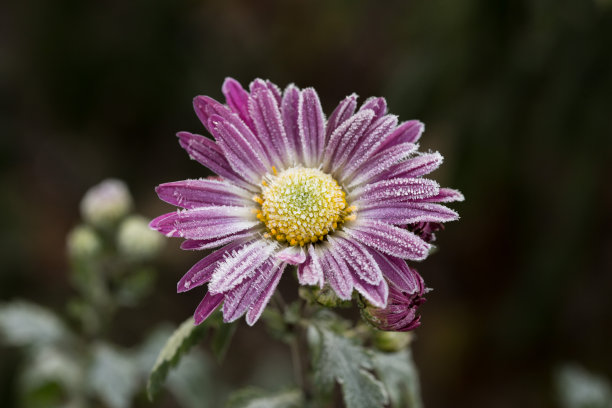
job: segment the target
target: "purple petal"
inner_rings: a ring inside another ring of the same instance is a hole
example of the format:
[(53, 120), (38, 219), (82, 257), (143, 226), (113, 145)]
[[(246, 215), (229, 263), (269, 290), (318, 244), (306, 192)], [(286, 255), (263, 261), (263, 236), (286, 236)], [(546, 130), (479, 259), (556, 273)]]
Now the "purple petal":
[(360, 139), (355, 149), (351, 155), (353, 159), (346, 166), (343, 171), (343, 176), (347, 178), (351, 177), (353, 173), (359, 169), (362, 164), (371, 160), (378, 146), (385, 136), (394, 129), (397, 124), (397, 117), (393, 115), (387, 115), (382, 117), (375, 122), (370, 127)]
[(323, 163), (325, 171), (333, 172), (337, 169), (342, 167), (348, 159), (350, 154), (360, 137), (368, 127), (374, 118), (374, 112), (371, 110), (364, 110), (358, 112), (339, 126), (332, 134), (325, 150)]
[(223, 261), (225, 256), (247, 244), (245, 240), (237, 240), (230, 244), (213, 252), (199, 261), (193, 266), (189, 270), (180, 280), (177, 285), (177, 292), (181, 293), (192, 289), (208, 282), (211, 278), (213, 273), (217, 266), (218, 262)]
[(434, 195), (421, 201), (428, 202), (451, 202), (460, 201), (458, 202), (464, 201), (464, 197), (462, 193), (457, 190), (446, 188), (440, 188), (438, 194)]
[(235, 287), (225, 294), (225, 301), (223, 307), (224, 322), (231, 322), (236, 320), (244, 314), (252, 304), (256, 302), (259, 297), (262, 293), (266, 292), (272, 281), (275, 277), (275, 273), (280, 269), (280, 266), (268, 260), (259, 267), (256, 274)]
[(251, 97), (249, 101), (249, 112), (254, 122), (259, 139), (271, 159), (271, 162), (277, 165), (283, 164), (287, 165), (290, 161), (289, 157), (290, 147), (288, 139), (283, 124), (278, 102), (274, 94), (263, 80), (256, 80), (251, 85)]
[(287, 263), (294, 265), (298, 265), (304, 263), (306, 259), (306, 255), (303, 247), (291, 246), (284, 249), (277, 253), (276, 257), (281, 260)]
[(203, 240), (225, 236), (251, 228), (260, 223), (257, 221), (253, 221), (251, 212), (248, 208), (227, 206), (225, 207), (204, 207), (195, 209), (178, 211), (162, 215), (151, 221), (150, 227), (170, 237), (178, 237), (190, 239)]
[(257, 184), (261, 181), (261, 177), (267, 172), (268, 168), (267, 156), (259, 143), (252, 134), (248, 135), (240, 131), (228, 121), (217, 115), (212, 115), (209, 121), (210, 131), (214, 136), (234, 171), (253, 184)]
[(181, 244), (180, 248), (184, 250), (201, 250), (213, 248), (226, 244), (239, 239), (246, 238), (250, 238), (255, 235), (260, 233), (260, 228), (253, 228), (255, 229), (248, 230), (244, 232), (231, 234), (230, 235), (221, 237), (204, 240), (186, 240)]
[(393, 203), (383, 203), (378, 206), (368, 208), (359, 212), (360, 217), (366, 219), (380, 220), (390, 224), (403, 225), (421, 222), (447, 222), (457, 220), (459, 217), (456, 212), (444, 206), (437, 204), (418, 202), (397, 202)]
[(376, 249), (382, 252), (402, 259), (421, 260), (426, 258), (431, 247), (430, 245), (414, 234), (408, 231), (382, 222), (370, 220), (362, 220), (358, 223), (356, 223), (349, 228), (345, 228), (346, 233), (353, 238), (372, 248)]
[(301, 92), (300, 102), (298, 108), (298, 121), (300, 141), (304, 163), (308, 167), (317, 167), (325, 144), (325, 120), (319, 98), (316, 92), (313, 88), (307, 88)]
[(326, 143), (330, 140), (331, 134), (345, 121), (352, 116), (355, 112), (356, 107), (357, 103), (357, 95), (353, 93), (340, 102), (336, 109), (332, 113), (328, 119), (326, 129)]
[(363, 281), (364, 280), (355, 279), (354, 282), (355, 289), (369, 301), (373, 305), (376, 307), (382, 308), (386, 307), (389, 292), (389, 288), (386, 280), (382, 279), (381, 281), (374, 285), (368, 283)]
[(322, 258), (321, 258), (325, 280), (329, 283), (330, 287), (334, 290), (338, 297), (344, 300), (350, 300), (353, 289), (353, 278), (349, 269), (343, 258), (337, 252), (334, 244), (332, 243), (329, 247), (324, 249)]
[(373, 206), (379, 206), (381, 201), (392, 202), (421, 200), (430, 197), (435, 196), (439, 191), (439, 187), (438, 183), (432, 180), (420, 178), (413, 178), (409, 179), (397, 179), (383, 180), (363, 187), (353, 191), (349, 196), (350, 199), (354, 196), (359, 197), (356, 203), (359, 208), (365, 208)]
[(206, 129), (210, 132), (209, 124), (209, 120), (212, 115), (218, 115), (224, 117), (228, 117), (232, 114), (228, 107), (213, 99), (207, 96), (198, 95), (193, 100), (193, 104), (194, 110), (196, 114)]
[(254, 131), (255, 129), (251, 118), (248, 112), (248, 103), (249, 95), (247, 91), (243, 89), (241, 84), (233, 78), (227, 77), (224, 82), (222, 87), (222, 91), (226, 98), (226, 102), (233, 112), (235, 112), (250, 129)]
[(381, 271), (373, 257), (370, 255), (370, 251), (366, 249), (363, 245), (353, 240), (347, 239), (338, 234), (334, 239), (329, 235), (328, 240), (332, 245), (332, 247), (335, 252), (336, 258), (341, 257), (346, 263), (352, 275), (356, 278), (371, 284), (377, 284), (383, 279)]
[(301, 153), (299, 130), (298, 121), (298, 110), (301, 96), (300, 91), (294, 84), (290, 84), (285, 90), (281, 105), (281, 114), (290, 148), (290, 155), (293, 166), (298, 161), (302, 160)]
[(397, 127), (393, 132), (388, 135), (378, 148), (378, 151), (382, 151), (393, 146), (404, 143), (416, 143), (420, 138), (424, 130), (424, 124), (417, 120), (412, 120), (410, 121), (404, 122)]
[(369, 97), (358, 110), (362, 111), (368, 109), (374, 111), (375, 115), (375, 120), (381, 117), (387, 113), (387, 106), (385, 98), (379, 97)]
[(272, 93), (276, 101), (277, 105), (281, 106), (280, 105), (282, 100), (282, 93), (279, 87), (275, 84), (269, 80), (266, 80), (265, 83), (267, 87)]
[(258, 138), (239, 116), (231, 111), (228, 107), (206, 96), (199, 96), (194, 99), (194, 106), (200, 120), (204, 122), (206, 128), (217, 140), (217, 135), (213, 121), (219, 120), (214, 118), (221, 117), (226, 124), (234, 129), (233, 133), (237, 133), (236, 140), (248, 145), (253, 154), (261, 160), (265, 169), (270, 166), (270, 157)]
[(419, 177), (430, 173), (438, 168), (443, 163), (443, 156), (437, 152), (435, 153), (427, 154), (423, 154), (397, 164), (392, 167), (386, 172), (378, 177), (379, 179), (382, 176), (386, 178), (410, 178)]
[(363, 164), (355, 176), (353, 180), (348, 183), (351, 188), (366, 183), (370, 183), (383, 178), (382, 175), (387, 174), (387, 170), (408, 157), (416, 151), (417, 145), (410, 143), (404, 143), (385, 150), (376, 154), (369, 160)]
[(226, 182), (214, 180), (200, 180), (188, 180), (161, 184), (155, 189), (160, 199), (174, 205), (185, 208), (191, 208), (220, 205), (221, 206), (247, 206), (253, 203), (251, 199), (252, 193)]
[(190, 158), (197, 161), (220, 176), (233, 182), (245, 188), (252, 190), (253, 186), (247, 182), (234, 171), (225, 157), (221, 148), (213, 141), (203, 136), (192, 134), (188, 132), (178, 132), (179, 144), (188, 152)]
[(270, 259), (278, 244), (265, 240), (257, 240), (245, 246), (237, 251), (233, 251), (231, 256), (227, 257), (224, 262), (219, 264), (214, 273), (209, 284), (209, 290), (213, 293), (221, 293), (229, 291), (238, 285), (244, 280), (253, 276), (261, 265)]
[(209, 317), (216, 308), (220, 305), (223, 300), (223, 295), (219, 294), (212, 294), (208, 291), (205, 296), (201, 302), (198, 306), (194, 314), (194, 321), (196, 325), (200, 324)]
[(318, 285), (322, 288), (324, 281), (323, 268), (321, 264), (319, 250), (311, 244), (308, 249), (308, 256), (304, 263), (300, 264), (298, 267), (298, 280), (301, 285)]
[(268, 303), (277, 286), (284, 271), (285, 266), (284, 264), (278, 267), (271, 279), (265, 286), (265, 290), (261, 292), (257, 299), (249, 306), (249, 310), (247, 313), (246, 320), (248, 325), (253, 326), (261, 315), (265, 307)]
[(382, 254), (377, 251), (371, 251), (372, 255), (381, 269), (386, 279), (387, 279), (394, 285), (401, 290), (409, 294), (413, 294), (417, 293), (422, 294), (424, 290), (424, 282), (416, 270), (409, 267), (403, 259), (392, 257)]

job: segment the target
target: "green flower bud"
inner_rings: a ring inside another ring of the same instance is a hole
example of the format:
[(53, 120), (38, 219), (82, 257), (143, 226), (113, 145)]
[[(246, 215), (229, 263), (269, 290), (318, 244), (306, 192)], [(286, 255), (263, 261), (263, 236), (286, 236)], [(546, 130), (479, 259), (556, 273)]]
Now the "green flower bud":
[(132, 206), (132, 198), (126, 185), (124, 182), (116, 179), (107, 179), (87, 191), (81, 202), (80, 207), (82, 215), (85, 221), (97, 227), (107, 227), (116, 223), (128, 213)]
[(412, 339), (412, 334), (407, 332), (405, 332), (375, 331), (373, 342), (375, 347), (382, 351), (389, 352), (394, 352), (399, 351), (407, 347), (410, 343)]
[(69, 234), (67, 238), (67, 245), (69, 254), (72, 258), (81, 259), (91, 258), (99, 254), (102, 248), (102, 244), (100, 239), (96, 233), (91, 227), (85, 225), (81, 225), (74, 228)]
[(148, 225), (148, 221), (142, 216), (130, 216), (122, 222), (119, 228), (117, 238), (117, 243), (119, 251), (128, 258), (139, 260), (144, 260), (152, 258), (161, 248), (164, 242), (163, 237), (157, 232), (150, 229)]

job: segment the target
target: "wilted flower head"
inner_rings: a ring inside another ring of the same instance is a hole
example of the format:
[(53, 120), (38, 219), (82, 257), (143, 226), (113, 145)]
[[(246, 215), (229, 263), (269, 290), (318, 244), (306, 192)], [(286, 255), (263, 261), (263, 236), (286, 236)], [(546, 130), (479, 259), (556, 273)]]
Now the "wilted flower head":
[(341, 299), (350, 299), (354, 289), (377, 308), (385, 308), (389, 294), (388, 275), (407, 273), (404, 259), (423, 260), (432, 246), (405, 226), (422, 222), (444, 222), (458, 219), (457, 213), (438, 203), (464, 199), (458, 191), (439, 187), (435, 181), (421, 177), (434, 170), (443, 162), (440, 153), (419, 153), (417, 143), (424, 125), (417, 121), (398, 123), (398, 117), (388, 114), (384, 98), (369, 98), (357, 110), (357, 95), (347, 96), (326, 120), (317, 93), (311, 88), (301, 90), (290, 84), (283, 92), (271, 82), (258, 79), (252, 82), (248, 93), (236, 80), (228, 78), (223, 85), (226, 106), (206, 96), (195, 97), (194, 104), (196, 114), (215, 140), (185, 132), (178, 133), (181, 146), (196, 160), (219, 175), (221, 180), (199, 179), (162, 184), (156, 188), (159, 198), (184, 209), (160, 216), (151, 222), (151, 227), (169, 236), (185, 238), (182, 249), (197, 250), (222, 247), (195, 264), (177, 284), (180, 292), (208, 283), (208, 292), (194, 314), (196, 323), (203, 321), (223, 302), (224, 321), (233, 321), (246, 313), (247, 324), (252, 324), (259, 318), (288, 264), (297, 265), (298, 281), (304, 285), (329, 285)]
[(132, 198), (126, 185), (124, 182), (116, 179), (107, 179), (89, 189), (82, 200), (80, 205), (83, 218), (88, 222), (97, 227), (105, 227), (115, 223), (128, 214), (132, 206)]
[(388, 274), (387, 277), (389, 284), (389, 295), (386, 307), (380, 308), (370, 304), (366, 305), (362, 310), (362, 316), (374, 326), (380, 330), (404, 332), (412, 330), (420, 326), (420, 315), (417, 315), (417, 309), (426, 300), (423, 296), (426, 291), (423, 279), (414, 269), (409, 267), (400, 260), (397, 264), (398, 270), (402, 269), (404, 273)]
[(134, 215), (127, 218), (120, 224), (117, 237), (117, 242), (118, 248), (121, 253), (129, 258), (141, 260), (149, 259), (157, 253), (161, 248), (163, 244), (162, 237), (153, 231), (148, 227), (148, 220), (141, 216)]

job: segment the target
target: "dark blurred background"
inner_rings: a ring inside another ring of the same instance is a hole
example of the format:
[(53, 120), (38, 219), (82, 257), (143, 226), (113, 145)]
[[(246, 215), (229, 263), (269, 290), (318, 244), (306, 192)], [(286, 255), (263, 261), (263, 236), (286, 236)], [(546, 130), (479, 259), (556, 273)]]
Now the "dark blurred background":
[[(404, 120), (416, 118), (427, 123), (421, 150), (439, 150), (447, 160), (434, 176), (443, 185), (461, 189), (467, 201), (454, 206), (463, 217), (438, 235), (439, 252), (417, 267), (434, 290), (422, 309), (423, 323), (413, 347), (427, 407), (555, 407), (553, 373), (560, 363), (574, 362), (610, 378), (612, 374), (612, 187), (612, 0), (558, 0), (270, 1), (202, 2), (186, 0), (82, 1), (6, 0), (0, 7), (0, 258), (0, 302), (23, 297), (61, 311), (71, 290), (66, 277), (65, 235), (79, 221), (78, 202), (87, 188), (110, 176), (126, 180), (135, 197), (137, 209), (151, 218), (170, 208), (157, 200), (152, 188), (159, 183), (208, 175), (197, 163), (189, 160), (173, 135), (179, 130), (205, 132), (192, 110), (191, 97), (202, 93), (220, 99), (222, 79), (231, 75), (246, 85), (255, 77), (267, 78), (283, 87), (289, 83), (317, 88), (327, 114), (347, 94), (386, 96), (390, 110)], [(148, 304), (120, 315), (114, 339), (127, 347), (141, 340), (143, 333), (160, 321), (180, 322), (193, 311), (203, 293), (175, 294), (175, 283), (199, 255), (180, 251), (176, 240), (166, 247), (156, 291)], [(263, 329), (242, 326), (233, 348), (246, 368), (265, 364), (249, 346), (259, 345), (281, 355), (280, 365), (288, 356), (281, 343), (267, 341)], [(13, 401), (10, 391), (19, 358), (3, 351), (0, 375), (3, 405)], [(298, 284), (285, 279), (282, 290), (292, 293)]]

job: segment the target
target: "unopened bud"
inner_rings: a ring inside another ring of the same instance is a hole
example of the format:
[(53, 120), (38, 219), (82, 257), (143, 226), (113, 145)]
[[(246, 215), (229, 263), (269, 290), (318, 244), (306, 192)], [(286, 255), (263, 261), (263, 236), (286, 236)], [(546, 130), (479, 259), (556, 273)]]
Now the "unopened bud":
[(119, 228), (117, 239), (118, 249), (124, 255), (130, 258), (141, 260), (151, 259), (160, 249), (164, 242), (163, 237), (158, 233), (150, 229), (148, 225), (148, 220), (140, 216), (130, 216), (122, 222)]
[(74, 258), (81, 259), (90, 258), (99, 254), (102, 248), (102, 244), (97, 234), (91, 227), (85, 225), (81, 225), (74, 228), (69, 234), (67, 238), (67, 245), (70, 256)]
[(106, 227), (117, 222), (129, 212), (132, 206), (132, 198), (126, 185), (124, 182), (116, 179), (107, 179), (87, 191), (80, 205), (83, 218), (88, 222), (97, 227)]

